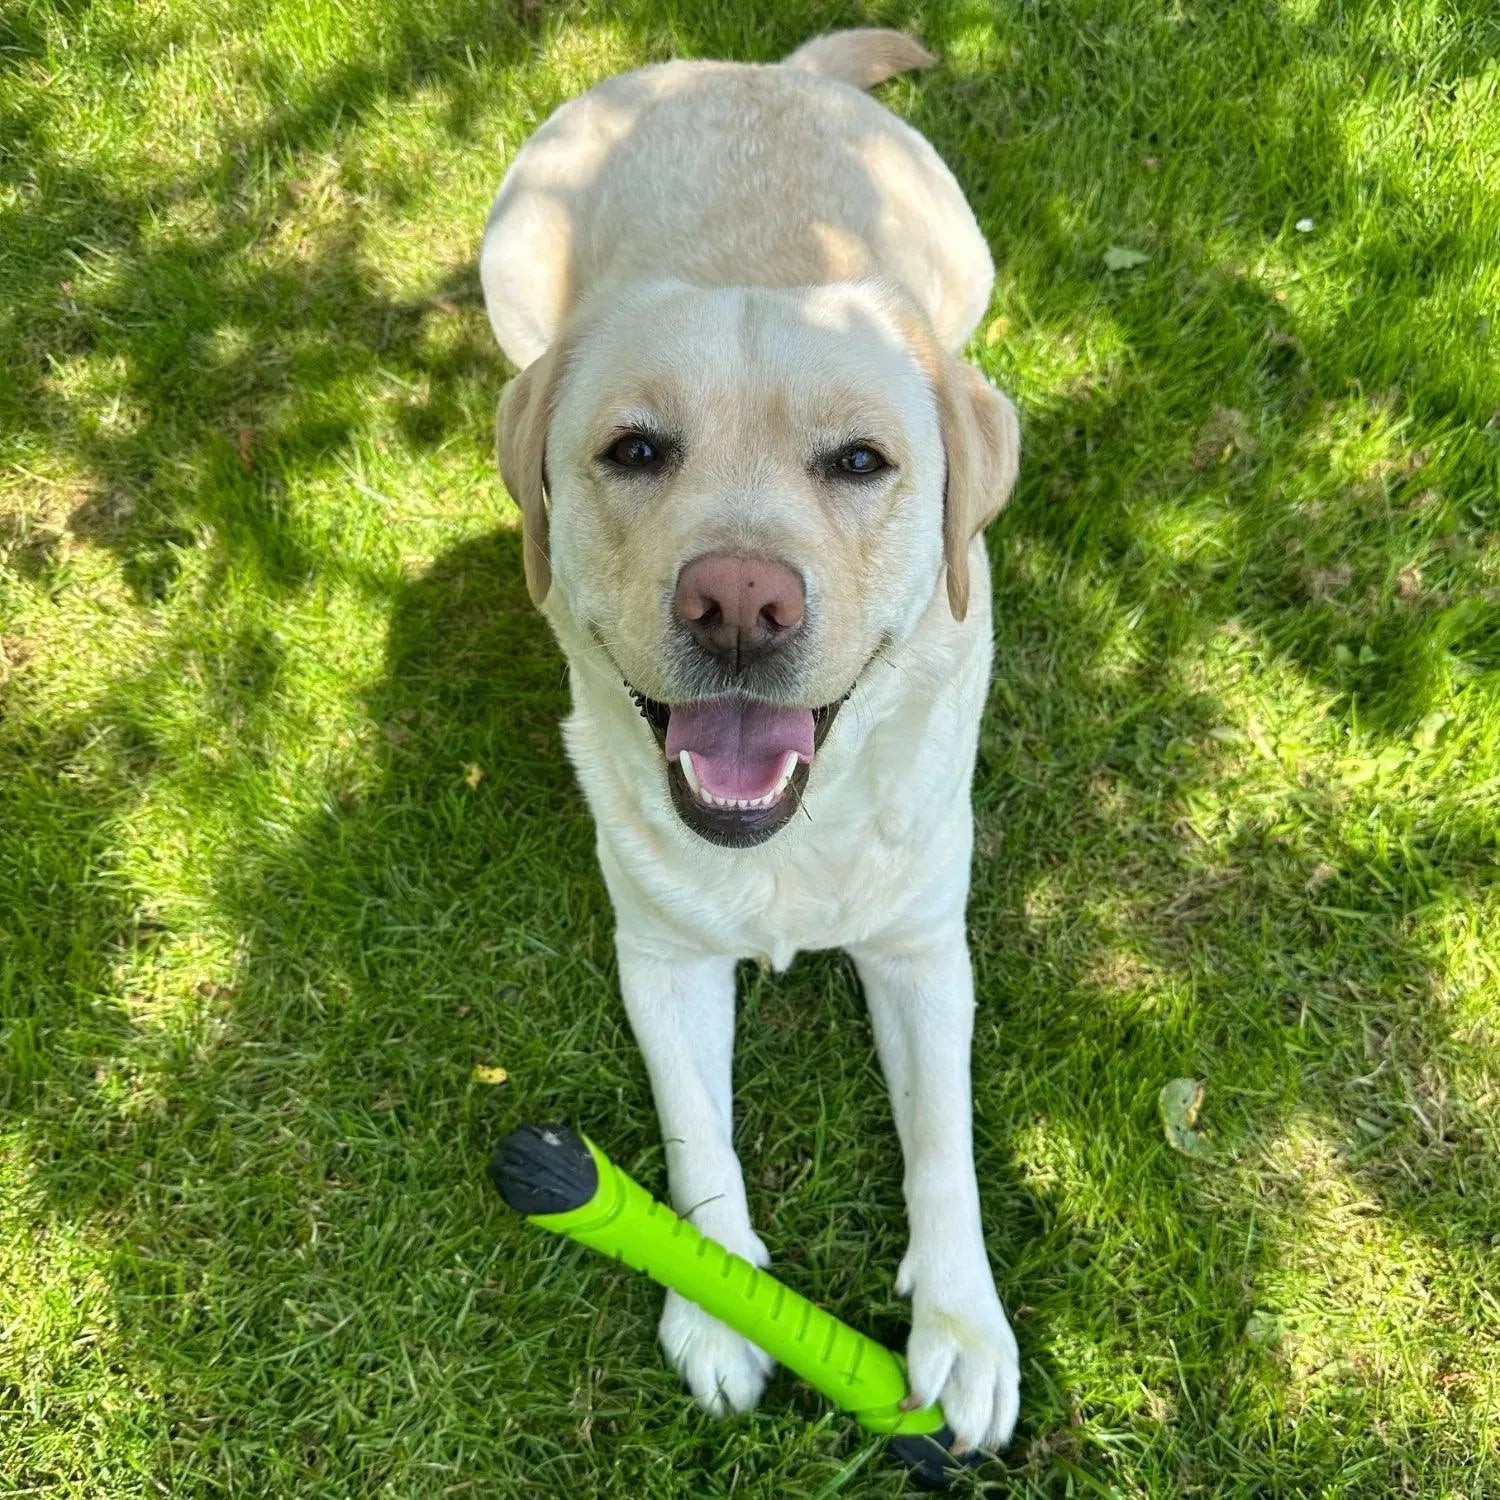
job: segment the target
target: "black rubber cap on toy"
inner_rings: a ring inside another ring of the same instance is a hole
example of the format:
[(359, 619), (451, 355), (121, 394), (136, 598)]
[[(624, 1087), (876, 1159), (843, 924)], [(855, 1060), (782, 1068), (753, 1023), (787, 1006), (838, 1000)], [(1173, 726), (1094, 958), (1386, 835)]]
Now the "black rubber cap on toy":
[(976, 1466), (983, 1456), (977, 1448), (956, 1456), (951, 1450), (956, 1437), (947, 1425), (929, 1434), (899, 1434), (889, 1439), (890, 1454), (908, 1469), (912, 1482), (921, 1489), (932, 1491), (946, 1490), (951, 1486), (955, 1473), (959, 1468)]
[(559, 1125), (523, 1125), (502, 1141), (493, 1152), (489, 1166), (490, 1179), (509, 1207), (524, 1215), (562, 1213), (578, 1208), (592, 1199), (598, 1187), (597, 1164), (583, 1139), (568, 1127)]

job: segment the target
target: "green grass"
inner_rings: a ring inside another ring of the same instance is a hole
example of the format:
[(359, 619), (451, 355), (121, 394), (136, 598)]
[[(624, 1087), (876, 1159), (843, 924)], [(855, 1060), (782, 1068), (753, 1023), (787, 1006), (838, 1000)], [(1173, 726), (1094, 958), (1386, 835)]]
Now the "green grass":
[[(1500, 25), (1486, 0), (938, 5), (652, 0), (543, 8), (527, 0), (8, 0), (0, 14), (0, 1496), (894, 1496), (900, 1479), (784, 1375), (753, 1417), (718, 1426), (689, 1406), (655, 1352), (652, 1288), (508, 1219), (482, 1182), (487, 1145), (519, 1116), (573, 1117), (653, 1187), (663, 1172), (646, 1082), (613, 989), (609, 910), (555, 726), (567, 691), (558, 654), (525, 599), (514, 520), (490, 468), (490, 409), (504, 374), (479, 302), (474, 254), (488, 199), (511, 153), (559, 101), (612, 71), (673, 54), (776, 58), (815, 30), (872, 19), (914, 27), (945, 61), (884, 95), (938, 145), (972, 198), (1000, 267), (993, 310), (972, 355), (1021, 402), (1028, 441), (1018, 497), (995, 528), (998, 669), (976, 785), (977, 1139), (990, 1245), (1022, 1345), (1025, 1387), (1018, 1441), (965, 1492), (1038, 1495), (1497, 1495), (1500, 1485), (1500, 123)], [(823, 954), (778, 980), (745, 973), (738, 1125), (756, 1219), (788, 1280), (866, 1329), (900, 1336), (890, 1279), (903, 1243), (898, 1152), (851, 971)], [(1214, 1163), (1174, 1155), (1154, 1112), (1163, 1082), (1203, 1078)], [(1147, 254), (1135, 270), (1105, 270), (1111, 245)], [(477, 1063), (509, 1068), (502, 1087), (470, 1081)]]

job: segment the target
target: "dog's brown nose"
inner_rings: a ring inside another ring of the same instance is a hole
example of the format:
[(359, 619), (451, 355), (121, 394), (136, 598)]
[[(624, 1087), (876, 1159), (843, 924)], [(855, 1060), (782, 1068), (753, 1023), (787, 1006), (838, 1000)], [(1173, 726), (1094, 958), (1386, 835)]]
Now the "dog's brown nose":
[(729, 554), (707, 554), (685, 565), (678, 579), (675, 600), (676, 613), (694, 639), (714, 656), (737, 669), (749, 660), (787, 642), (800, 629), (805, 613), (805, 592), (801, 576), (786, 563), (766, 558)]

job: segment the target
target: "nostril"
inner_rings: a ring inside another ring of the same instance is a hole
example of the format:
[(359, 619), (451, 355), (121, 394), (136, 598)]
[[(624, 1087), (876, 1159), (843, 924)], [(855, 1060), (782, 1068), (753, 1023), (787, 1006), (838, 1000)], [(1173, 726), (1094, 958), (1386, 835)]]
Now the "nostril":
[(794, 630), (802, 623), (804, 612), (802, 600), (798, 597), (789, 595), (777, 595), (768, 600), (760, 609), (759, 616), (762, 623), (774, 633), (785, 634)]
[(710, 622), (718, 607), (716, 601), (704, 593), (690, 590), (685, 590), (679, 593), (676, 603), (676, 609), (681, 618), (693, 624)]

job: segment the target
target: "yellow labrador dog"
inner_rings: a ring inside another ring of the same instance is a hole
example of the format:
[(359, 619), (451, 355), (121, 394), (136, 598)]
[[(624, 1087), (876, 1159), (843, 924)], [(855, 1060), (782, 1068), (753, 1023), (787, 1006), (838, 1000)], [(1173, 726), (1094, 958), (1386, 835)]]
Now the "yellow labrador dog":
[[(1020, 446), (1013, 405), (957, 356), (988, 303), (994, 272), (986, 244), (955, 180), (927, 141), (861, 90), (934, 59), (900, 32), (858, 29), (815, 39), (775, 66), (676, 61), (613, 78), (558, 110), (516, 156), (493, 205), (480, 256), (486, 307), (502, 351), (520, 370), (499, 401), (498, 446), (503, 480), (522, 511), (526, 582), (569, 659), (573, 705), (564, 736), (597, 825), (599, 857), (615, 911), (622, 996), (653, 1082), (675, 1206), (721, 1243), (761, 1265), (769, 1258), (752, 1225), (732, 1132), (731, 1065), (736, 960), (759, 955), (784, 968), (802, 948), (845, 948), (861, 975), (904, 1154), (910, 1241), (895, 1286), (913, 1301), (908, 1371), (915, 1397), (940, 1400), (962, 1446), (1004, 1444), (1018, 1406), (1018, 1351), (988, 1267), (971, 1145), (972, 974), (964, 927), (972, 838), (970, 785), (992, 654), (990, 584), (982, 531), (1010, 495)], [(703, 1405), (715, 1413), (751, 1407), (770, 1372), (763, 1352), (672, 1293), (659, 1326), (664, 1352)]]

